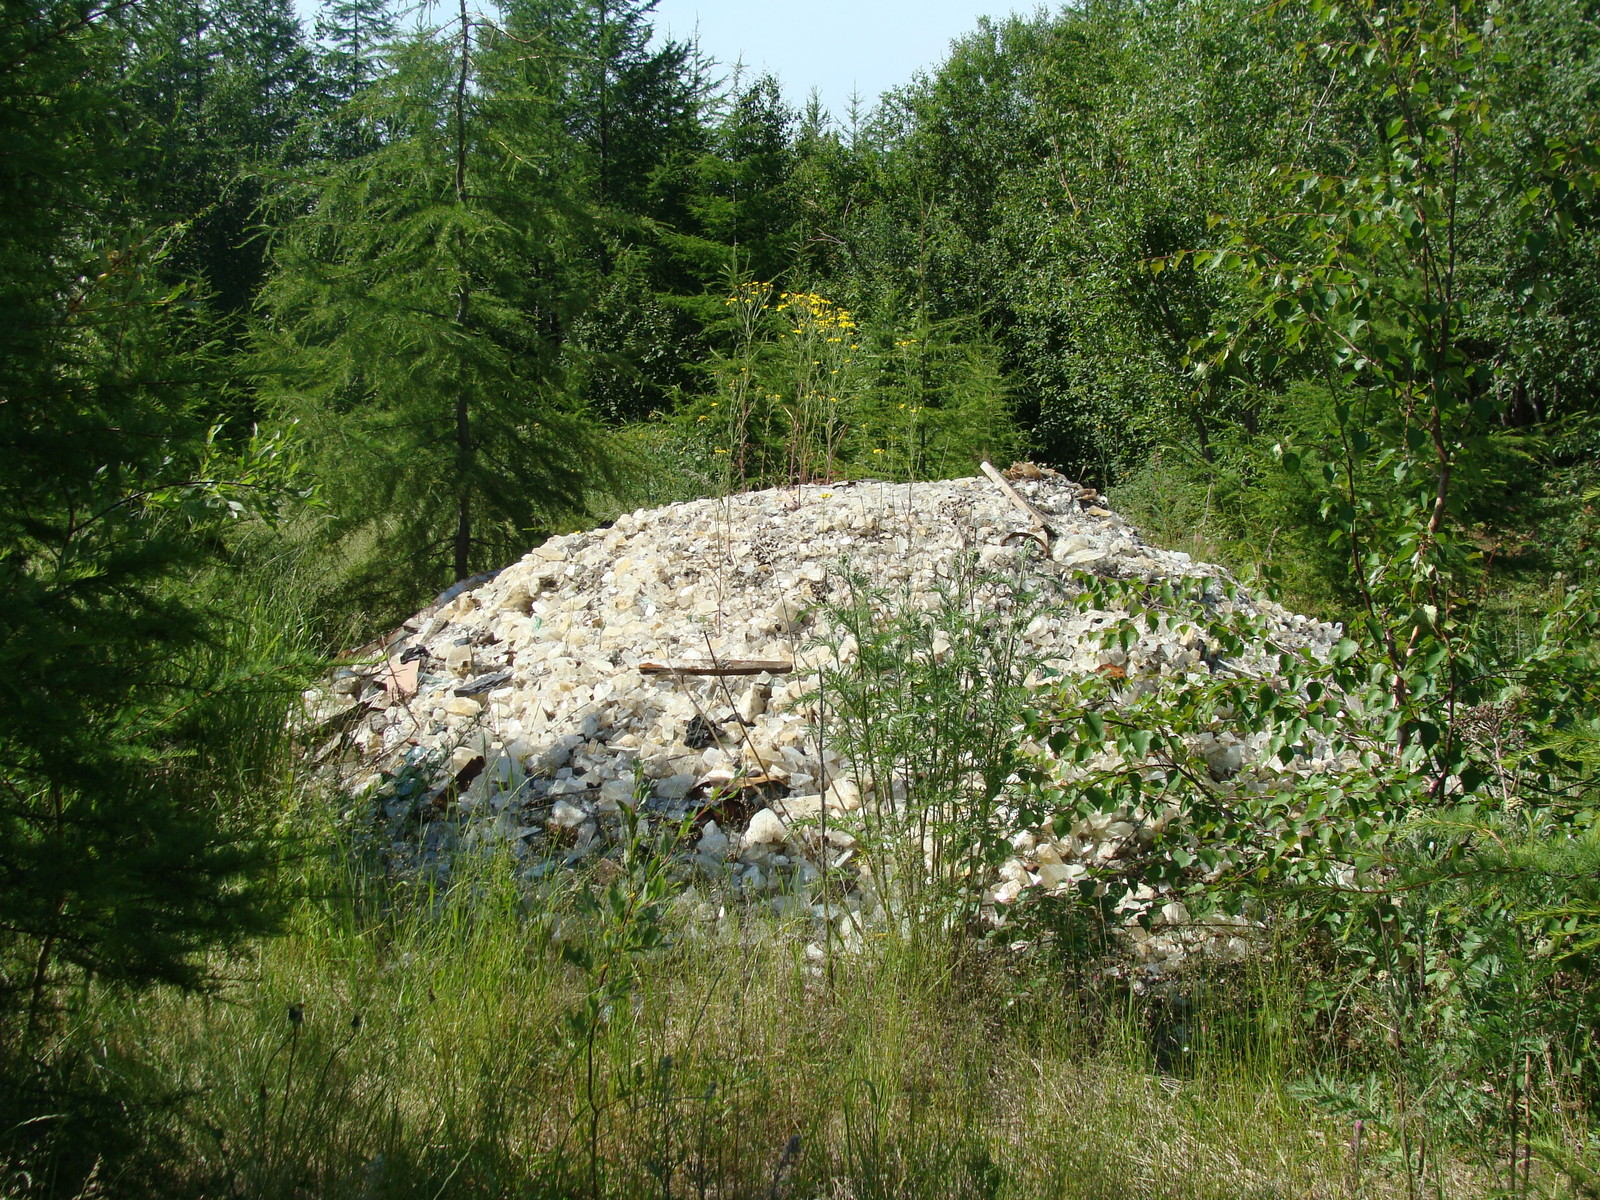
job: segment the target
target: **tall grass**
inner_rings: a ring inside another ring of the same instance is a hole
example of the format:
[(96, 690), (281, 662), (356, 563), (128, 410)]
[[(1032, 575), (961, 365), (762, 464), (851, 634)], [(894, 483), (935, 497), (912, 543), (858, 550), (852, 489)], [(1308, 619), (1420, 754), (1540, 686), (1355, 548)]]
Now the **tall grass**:
[[(151, 1089), (184, 1096), (159, 1114), (168, 1194), (331, 1197), (554, 1196), (1147, 1197), (1325, 1196), (1342, 1192), (1349, 1171), (1344, 1130), (1292, 1100), (1280, 1085), (1289, 1064), (1271, 1039), (1197, 1038), (1180, 1077), (1158, 1073), (1139, 1008), (1110, 1004), (1090, 1020), (1044, 958), (1004, 951), (953, 956), (889, 935), (837, 963), (830, 985), (776, 918), (736, 912), (709, 923), (687, 901), (660, 918), (671, 942), (641, 960), (627, 1002), (604, 1014), (598, 1042), (599, 1140), (587, 1144), (583, 1066), (570, 1020), (589, 984), (560, 948), (601, 936), (564, 889), (529, 905), (510, 884), (511, 865), (488, 858), (459, 873), (448, 889), (372, 915), (339, 889), (305, 905), (295, 930), (227, 968), (233, 982), (217, 997), (164, 993), (133, 1001), (102, 997), (95, 1012), (107, 1063), (139, 1063)], [(1186, 1016), (1198, 1027), (1256, 1000), (1217, 992), (1215, 1014), (1198, 1002)]]

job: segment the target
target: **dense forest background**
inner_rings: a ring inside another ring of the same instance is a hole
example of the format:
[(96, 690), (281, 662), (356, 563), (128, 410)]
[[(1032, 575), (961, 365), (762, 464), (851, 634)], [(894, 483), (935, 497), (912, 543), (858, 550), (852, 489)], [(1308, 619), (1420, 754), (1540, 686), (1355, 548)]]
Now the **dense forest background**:
[[(5, 343), (9, 385), (32, 403), (85, 388), (156, 423), (146, 459), (90, 451), (78, 467), (146, 496), (281, 516), (338, 562), (344, 600), (388, 619), (451, 580), (500, 565), (546, 532), (643, 499), (849, 472), (905, 477), (966, 471), (976, 456), (1026, 453), (1099, 487), (1131, 484), (1147, 504), (1180, 503), (1174, 481), (1204, 482), (1233, 534), (1259, 526), (1260, 447), (1315, 425), (1330, 402), (1324, 341), (1288, 334), (1283, 299), (1317, 319), (1315, 261), (1330, 239), (1292, 221), (1310, 180), (1368, 182), (1396, 166), (1405, 139), (1453, 139), (1450, 161), (1400, 160), (1398, 186), (1447, 191), (1450, 337), (1496, 404), (1495, 426), (1542, 454), (1537, 478), (1587, 456), (1595, 259), (1576, 151), (1592, 131), (1595, 32), (1582, 5), (1525, 3), (1450, 18), (1485, 32), (1471, 56), (1404, 34), (1359, 72), (1306, 40), (1337, 32), (1372, 49), (1375, 9), (1107, 4), (981, 26), (921, 79), (844, 118), (787, 106), (774, 79), (725, 76), (688, 44), (652, 41), (649, 4), (598, 0), (414, 15), (371, 3), (332, 5), (305, 31), (287, 5), (18, 8), (9, 20), (8, 288), (20, 321)], [(1368, 291), (1429, 270), (1421, 244), (1357, 245)], [(34, 464), (12, 487), (61, 489), (39, 428), (9, 435)], [(1273, 305), (1230, 248), (1247, 242), (1275, 269)], [(183, 440), (197, 438), (234, 469), (199, 471)], [(1411, 114), (1432, 86), (1472, 100)], [(1494, 509), (1527, 496), (1531, 475), (1503, 480)]]
[[(1484, 781), (1431, 705), (1515, 703), (1523, 731), (1495, 751), (1537, 756), (1542, 826), (1521, 831), (1528, 844), (1588, 828), (1597, 746), (1592, 626), (1600, 473), (1599, 9), (1590, 1), (1104, 0), (979, 26), (916, 81), (846, 115), (787, 105), (776, 79), (731, 73), (689, 44), (652, 37), (650, 0), (510, 0), (496, 8), (404, 10), (383, 0), (328, 0), (308, 30), (286, 0), (3, 0), (0, 47), (0, 1009), (16, 1092), (0, 1119), (18, 1179), (64, 1195), (92, 1180), (100, 1152), (52, 1140), (57, 1099), (103, 1138), (123, 1095), (67, 1034), (94, 988), (125, 995), (215, 983), (217, 956), (304, 917), (285, 874), (311, 835), (286, 814), (295, 776), (283, 714), (333, 653), (388, 628), (451, 583), (507, 564), (543, 538), (646, 505), (780, 483), (966, 475), (983, 459), (1032, 458), (1102, 490), (1155, 539), (1217, 559), (1350, 629), (1352, 652), (1395, 707), (1396, 760), (1421, 779)], [(1530, 867), (1568, 890), (1516, 902), (1561, 926), (1573, 956), (1595, 948), (1592, 861)], [(1570, 1029), (1591, 1018), (1588, 960), (1566, 956), (1539, 982)]]

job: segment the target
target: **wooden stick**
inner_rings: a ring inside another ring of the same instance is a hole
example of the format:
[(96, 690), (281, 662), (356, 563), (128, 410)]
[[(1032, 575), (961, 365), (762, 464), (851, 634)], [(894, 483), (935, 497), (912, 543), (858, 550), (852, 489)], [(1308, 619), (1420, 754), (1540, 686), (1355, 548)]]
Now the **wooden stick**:
[(765, 673), (784, 674), (792, 672), (793, 664), (787, 661), (769, 660), (745, 660), (735, 659), (718, 662), (671, 665), (648, 662), (639, 664), (637, 668), (644, 675), (741, 676)]
[(1036, 531), (1043, 535), (1043, 539), (1047, 544), (1050, 533), (1049, 523), (1043, 515), (1023, 498), (994, 466), (986, 459), (981, 465), (983, 471), (1002, 491), (1013, 504), (1029, 518)]

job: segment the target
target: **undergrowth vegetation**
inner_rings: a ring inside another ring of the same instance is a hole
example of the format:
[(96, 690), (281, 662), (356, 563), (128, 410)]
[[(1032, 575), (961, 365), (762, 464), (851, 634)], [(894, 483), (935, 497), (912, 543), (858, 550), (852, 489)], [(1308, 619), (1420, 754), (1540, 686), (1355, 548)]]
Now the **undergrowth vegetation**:
[[(792, 930), (753, 912), (708, 922), (691, 900), (659, 909), (594, 909), (577, 901), (588, 881), (527, 901), (494, 860), (473, 864), (443, 893), (357, 905), (343, 887), (307, 904), (291, 932), (219, 967), (228, 986), (215, 998), (160, 991), (135, 1000), (91, 993), (53, 1051), (117, 1091), (117, 1107), (95, 1107), (93, 1089), (64, 1091), (65, 1108), (29, 1138), (78, 1155), (55, 1159), (58, 1177), (10, 1175), (7, 1188), (72, 1191), (89, 1176), (108, 1194), (299, 1196), (961, 1196), (966, 1197), (1327, 1195), (1355, 1182), (1373, 1195), (1399, 1194), (1384, 1134), (1373, 1133), (1358, 1164), (1348, 1149), (1349, 1123), (1292, 1095), (1285, 1083), (1317, 1054), (1317, 1023), (1299, 1006), (1293, 957), (1192, 984), (1185, 1005), (1155, 1013), (1123, 994), (1074, 991), (1049, 957), (887, 936), (825, 974), (801, 954)], [(627, 944), (627, 985), (596, 987), (594, 956)], [(1155, 1069), (1174, 1036), (1183, 1040), (1181, 1069)], [(1449, 1164), (1450, 1185), (1483, 1183), (1469, 1164)], [(119, 1158), (117, 1140), (133, 1136), (143, 1155)], [(640, 925), (661, 936), (641, 945)]]
[[(736, 892), (688, 883), (676, 853), (689, 831), (623, 810), (623, 847), (592, 866), (531, 881), (515, 860), (460, 852), (448, 877), (388, 875), (315, 794), (293, 810), (302, 850), (279, 870), (290, 905), (281, 933), (208, 961), (212, 988), (128, 990), (90, 978), (66, 995), (46, 1038), (10, 1046), (5, 1188), (42, 1195), (1133, 1197), (1585, 1195), (1591, 1183), (1600, 862), (1589, 784), (1598, 757), (1589, 725), (1561, 720), (1566, 704), (1591, 697), (1595, 671), (1569, 652), (1594, 612), (1577, 599), (1551, 617), (1541, 648), (1524, 659), (1518, 700), (1442, 726), (1419, 669), (1399, 702), (1380, 659), (1347, 638), (1326, 659), (1271, 642), (1265, 623), (1226, 603), (1243, 595), (1215, 578), (1155, 588), (1079, 580), (1061, 594), (1028, 589), (1020, 575), (964, 571), (931, 609), (849, 582), (831, 619), (844, 645), (816, 679), (836, 740), (880, 787), (857, 828), (887, 917), (834, 937)], [(1097, 816), (1150, 825), (1139, 847), (998, 914), (987, 886), (1019, 827), (1062, 832)], [(1192, 956), (1181, 969), (1147, 977), (1135, 964), (1117, 899), (1151, 882), (1168, 888), (1203, 926), (1211, 913), (1242, 914), (1249, 954)], [(1056, 677), (1021, 649), (1023, 629), (1075, 609), (1103, 615), (1093, 642), (1127, 666), (1081, 678)], [(1223, 665), (1207, 682), (1140, 675), (1131, 652), (1149, 630), (1201, 637)], [(1252, 757), (1220, 773), (1205, 758), (1219, 730), (1236, 736)]]

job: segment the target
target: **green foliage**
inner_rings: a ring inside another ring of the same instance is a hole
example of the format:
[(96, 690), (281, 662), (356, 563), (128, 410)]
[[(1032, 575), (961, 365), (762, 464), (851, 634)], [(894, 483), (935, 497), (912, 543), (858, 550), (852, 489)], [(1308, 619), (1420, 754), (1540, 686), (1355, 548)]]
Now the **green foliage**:
[(1025, 589), (1019, 573), (985, 573), (969, 560), (929, 607), (869, 591), (860, 580), (847, 578), (846, 599), (829, 614), (838, 639), (818, 682), (817, 700), (831, 715), (825, 734), (851, 761), (858, 790), (873, 797), (864, 809), (860, 836), (891, 923), (907, 918), (917, 937), (950, 928), (964, 933), (977, 925), (983, 883), (1010, 850), (1008, 783), (1023, 764), (1021, 729), (1029, 698), (1025, 685), (1037, 664), (1026, 652), (1023, 635), (1033, 621), (1045, 615), (1052, 598)]
[(861, 330), (853, 313), (815, 292), (781, 292), (769, 282), (749, 281), (736, 285), (724, 304), (734, 349), (711, 365), (716, 389), (686, 413), (724, 463), (727, 486), (780, 482), (801, 483), (853, 475), (897, 479), (929, 478), (970, 471), (979, 461), (1011, 452), (1019, 441), (1010, 424), (1005, 384), (991, 350), (970, 329), (954, 322), (935, 327), (924, 324), (908, 335), (891, 329)]
[(751, 281), (736, 288), (726, 302), (737, 341), (735, 353), (717, 365), (718, 388), (708, 410), (697, 415), (697, 423), (706, 424), (719, 444), (713, 452), (727, 457), (730, 483), (773, 480), (798, 483), (832, 479), (843, 464), (844, 439), (850, 431), (866, 379), (854, 316), (822, 295), (806, 292), (780, 292), (771, 284)]
[[(1237, 1194), (1241, 1162), (1259, 1186), (1315, 1196), (1337, 1190), (1343, 1173), (1339, 1126), (1277, 1088), (1274, 1060), (1237, 1064), (1202, 1049), (1191, 1081), (1150, 1076), (1138, 1023), (1115, 1016), (1093, 1031), (1066, 1019), (1073, 999), (1028, 958), (961, 958), (942, 945), (886, 939), (838, 962), (830, 980), (796, 958), (783, 924), (753, 912), (704, 921), (676, 903), (659, 914), (671, 944), (631, 957), (628, 1002), (613, 1008), (595, 1041), (595, 1092), (603, 1106), (598, 1176), (603, 1196), (770, 1195), (777, 1176), (781, 1195), (927, 1195), (1101, 1198), (1135, 1174), (1172, 1194), (1222, 1199)], [(144, 1155), (131, 1157), (108, 1119), (97, 1185), (109, 1194), (383, 1197), (590, 1195), (585, 1067), (560, 1016), (582, 1006), (591, 976), (567, 962), (566, 945), (597, 951), (618, 923), (578, 911), (628, 882), (577, 876), (524, 895), (507, 860), (461, 860), (449, 885), (413, 891), (368, 876), (377, 903), (359, 903), (333, 859), (317, 869), (289, 934), (266, 944), (224, 1002), (162, 991), (133, 1005), (102, 994), (93, 998), (102, 1074), (115, 1079)], [(80, 1181), (37, 1172), (32, 1192), (71, 1196)]]
[[(1593, 586), (1596, 27), (1590, 5), (1102, 0), (980, 26), (932, 72), (845, 125), (788, 108), (770, 77), (716, 86), (692, 46), (651, 40), (649, 0), (521, 0), (392, 45), (393, 12), (375, 0), (330, 0), (309, 48), (283, 0), (164, 1), (127, 8), (37, 1), (0, 23), (0, 584), (0, 1191), (294, 1195), (591, 1194), (1419, 1194), (1591, 1190), (1600, 737)], [(349, 624), (403, 613), (450, 576), (501, 565), (545, 532), (596, 512), (781, 481), (954, 475), (1021, 446), (1105, 481), (1166, 536), (1273, 577), (1349, 626), (1321, 658), (1218, 582), (1122, 587), (1082, 580), (1106, 672), (1038, 687), (1019, 632), (1049, 606), (1010, 580), (963, 572), (932, 610), (853, 589), (821, 688), (869, 798), (859, 847), (898, 926), (815, 968), (777, 927), (689, 919), (667, 848), (639, 834), (595, 875), (524, 889), (504, 863), (473, 863), (430, 891), (359, 874), (326, 879), (226, 1007), (184, 997), (275, 916), (262, 869), (303, 835), (283, 719), (319, 642), (346, 645)], [(1167, 889), (1197, 917), (1230, 912), (1273, 948), (1234, 968), (1202, 963), (1162, 995), (1115, 1014), (1118, 899), (1143, 886)], [(1122, 820), (1135, 830), (1126, 855), (1008, 910), (1006, 961), (944, 935), (996, 917), (984, 895), (1019, 823), (1048, 831)], [(1152, 630), (1178, 646), (1181, 686), (1118, 664)], [(1579, 578), (1505, 589), (1507, 557)], [(248, 367), (235, 351), (252, 306), (258, 315)]]
[(318, 63), (328, 99), (337, 105), (347, 105), (367, 89), (384, 70), (382, 56), (397, 32), (397, 24), (388, 0), (324, 0), (316, 17), (315, 32), (321, 47)]
[(373, 152), (384, 137), (379, 124), (358, 114), (354, 105), (388, 68), (385, 57), (399, 30), (389, 0), (323, 0), (313, 26), (318, 44), (315, 61), (318, 87), (317, 105), (322, 122), (316, 134), (316, 144), (322, 155), (338, 162)]
[[(162, 269), (166, 279), (199, 282), (204, 298), (220, 313), (240, 321), (247, 313), (268, 269), (266, 245), (258, 224), (274, 200), (267, 184), (270, 169), (302, 158), (307, 149), (300, 130), (317, 103), (312, 56), (291, 5), (285, 0), (161, 0), (120, 9), (116, 18), (127, 30), (120, 92), (130, 117), (141, 124), (149, 152), (121, 182), (134, 202), (128, 208), (167, 230), (173, 243)], [(242, 332), (235, 324), (228, 331), (236, 339)]]
[[(1472, 531), (1483, 498), (1504, 490), (1519, 451), (1508, 428), (1507, 344), (1484, 341), (1485, 315), (1507, 299), (1477, 285), (1474, 240), (1495, 213), (1521, 211), (1512, 246), (1560, 235), (1593, 186), (1589, 150), (1557, 140), (1520, 170), (1497, 157), (1498, 22), (1456, 7), (1413, 6), (1400, 21), (1384, 6), (1319, 4), (1312, 13), (1322, 24), (1301, 52), (1349, 96), (1364, 95), (1382, 131), (1361, 162), (1343, 173), (1283, 167), (1263, 182), (1264, 213), (1248, 226), (1218, 220), (1233, 235), (1211, 264), (1238, 270), (1252, 304), (1194, 343), (1197, 396), (1256, 385), (1288, 367), (1321, 379), (1277, 429), (1276, 455), (1302, 501), (1310, 496), (1339, 560), (1359, 619), (1325, 663), (1262, 642), (1261, 633), (1217, 622), (1215, 603), (1197, 596), (1184, 635), (1228, 656), (1177, 692), (1120, 693), (1119, 683), (1076, 685), (1049, 743), (1066, 767), (1034, 816), (1112, 811), (1160, 830), (1136, 875), (1187, 890), (1191, 911), (1219, 903), (1309, 921), (1329, 939), (1343, 989), (1328, 1005), (1365, 1005), (1385, 1029), (1342, 1074), (1310, 1088), (1319, 1099), (1383, 1131), (1410, 1190), (1438, 1181), (1444, 1147), (1469, 1148), (1505, 1166), (1512, 1193), (1527, 1188), (1516, 1157), (1533, 1135), (1530, 1089), (1587, 1099), (1592, 1047), (1569, 1031), (1587, 1026), (1596, 996), (1556, 947), (1581, 943), (1588, 903), (1583, 868), (1594, 821), (1584, 760), (1566, 701), (1593, 688), (1592, 637), (1581, 628), (1586, 598), (1561, 607), (1538, 645), (1501, 658), (1476, 613), (1482, 592)], [(1113, 638), (1168, 626), (1165, 594), (1152, 606), (1125, 596), (1094, 603), (1131, 614), (1113, 624)], [(1515, 305), (1526, 312), (1546, 293), (1541, 278), (1518, 280)], [(1224, 734), (1243, 750), (1244, 766), (1201, 752)], [(1186, 257), (1182, 254), (1151, 262), (1158, 275)]]
[(1020, 454), (1025, 437), (1013, 418), (1013, 386), (1003, 370), (999, 353), (975, 322), (956, 320), (935, 323), (925, 319), (906, 328), (868, 330), (872, 383), (856, 405), (855, 423), (845, 451), (874, 476), (898, 480), (950, 478), (968, 474), (983, 460), (1008, 462)]
[[(802, 145), (808, 255), (828, 268), (814, 284), (872, 321), (977, 317), (1020, 387), (1022, 422), (1047, 460), (1113, 483), (1156, 448), (1180, 441), (1201, 463), (1215, 462), (1238, 431), (1254, 437), (1299, 380), (1327, 381), (1303, 343), (1232, 356), (1227, 367), (1197, 381), (1187, 369), (1194, 342), (1234, 321), (1245, 352), (1256, 301), (1235, 276), (1198, 269), (1194, 254), (1218, 249), (1215, 223), (1254, 230), (1283, 211), (1272, 175), (1358, 181), (1383, 178), (1392, 148), (1386, 125), (1400, 109), (1373, 84), (1383, 65), (1348, 72), (1300, 46), (1348, 44), (1353, 10), (1339, 9), (1343, 32), (1321, 27), (1333, 9), (1283, 4), (1261, 10), (1224, 1), (1146, 5), (1095, 3), (1053, 15), (986, 24), (956, 45), (940, 69), (888, 98), (848, 147), (815, 133)], [(1517, 427), (1584, 404), (1586, 313), (1595, 298), (1585, 246), (1593, 200), (1568, 192), (1572, 240), (1550, 238), (1550, 215), (1525, 206), (1527, 188), (1553, 171), (1577, 187), (1571, 168), (1592, 141), (1593, 33), (1576, 10), (1524, 2), (1496, 6), (1489, 26), (1462, 18), (1465, 34), (1490, 38), (1503, 61), (1449, 60), (1468, 99), (1435, 104), (1464, 135), (1458, 237), (1446, 243), (1458, 296), (1474, 310), (1459, 341), (1474, 357), (1498, 363), (1507, 419)], [(1327, 246), (1315, 220), (1361, 206), (1331, 195), (1296, 227), (1254, 237), (1272, 254), (1305, 265)], [(1386, 37), (1414, 39), (1445, 10), (1425, 5), (1389, 13)], [(1534, 276), (1547, 280), (1547, 300), (1529, 307), (1522, 292)], [(1492, 131), (1474, 132), (1466, 118), (1476, 104), (1492, 114)], [(1402, 73), (1434, 70), (1423, 52)]]
[(776, 79), (765, 74), (747, 85), (735, 83), (720, 119), (712, 149), (693, 164), (696, 185), (687, 204), (701, 232), (695, 244), (679, 243), (683, 251), (699, 250), (700, 279), (708, 283), (724, 279), (729, 274), (758, 279), (779, 279), (792, 259), (793, 194), (788, 186), (793, 165), (790, 144), (796, 115), (783, 101)]
[[(1286, 469), (1319, 468), (1325, 490), (1321, 509), (1349, 560), (1371, 620), (1379, 608), (1426, 602), (1443, 618), (1445, 593), (1460, 586), (1466, 552), (1452, 541), (1464, 515), (1464, 499), (1504, 483), (1491, 472), (1505, 434), (1494, 420), (1504, 409), (1492, 359), (1469, 339), (1475, 304), (1457, 249), (1478, 222), (1513, 191), (1533, 216), (1542, 216), (1550, 198), (1589, 176), (1567, 177), (1565, 152), (1558, 151), (1523, 178), (1499, 178), (1484, 169), (1492, 123), (1489, 101), (1497, 59), (1491, 18), (1480, 31), (1457, 9), (1421, 10), (1403, 25), (1388, 22), (1380, 6), (1320, 7), (1325, 39), (1305, 52), (1369, 91), (1385, 126), (1372, 173), (1337, 176), (1301, 171), (1279, 173), (1284, 204), (1260, 223), (1287, 242), (1238, 234), (1215, 262), (1243, 266), (1246, 283), (1260, 298), (1247, 321), (1223, 326), (1219, 349), (1196, 366), (1202, 381), (1214, 370), (1271, 372), (1280, 355), (1306, 351), (1331, 392), (1335, 430), (1313, 465), (1290, 443), (1280, 449)], [(1391, 597), (1386, 589), (1400, 575), (1424, 583), (1423, 593)], [(1540, 223), (1529, 221), (1521, 236), (1545, 239)], [(1257, 349), (1248, 336), (1258, 324), (1270, 332)], [(1527, 279), (1523, 303), (1533, 301), (1541, 281)]]
[(1146, 264), (1203, 238), (1207, 214), (1236, 206), (1228, 191), (1253, 156), (1292, 137), (1301, 85), (1274, 76), (1282, 50), (1232, 6), (1094, 4), (1052, 16), (987, 23), (957, 44), (940, 71), (894, 95), (833, 171), (845, 193), (811, 241), (837, 250), (836, 289), (872, 320), (977, 319), (1018, 388), (1020, 420), (1045, 458), (1079, 472), (1110, 479), (1180, 427), (1204, 453), (1229, 422), (1254, 419), (1248, 402), (1229, 401), (1215, 411), (1193, 404), (1182, 364), (1189, 340), (1205, 333), (1228, 299), (1225, 287), (1187, 267), (1155, 281)]
[(573, 306), (567, 256), (584, 210), (551, 186), (543, 164), (564, 151), (562, 135), (551, 123), (541, 66), (492, 29), (464, 20), (451, 41), (419, 35), (360, 103), (396, 132), (372, 154), (331, 168), (307, 184), (305, 212), (277, 249), (277, 272), (267, 290), (256, 355), (264, 386), (282, 416), (302, 421), (331, 514), (327, 537), (366, 545), (364, 569), (382, 579), (406, 578), (409, 592), (501, 564), (543, 530), (581, 510), (584, 487), (599, 464), (598, 445), (563, 386), (560, 334)]
[(632, 214), (662, 215), (650, 210), (659, 199), (660, 173), (684, 154), (698, 151), (702, 135), (698, 127), (700, 82), (690, 68), (691, 51), (686, 44), (669, 38), (653, 44), (650, 18), (657, 0), (518, 0), (506, 6), (509, 32), (518, 37), (535, 39), (559, 57), (554, 68), (557, 118), (583, 151), (586, 181), (598, 202)]
[[(1443, 652), (1411, 660), (1398, 688), (1384, 649), (1343, 638), (1323, 660), (1278, 639), (1268, 624), (1233, 608), (1231, 593), (1199, 579), (1190, 588), (1103, 586), (1084, 593), (1083, 607), (1106, 616), (1094, 638), (1103, 655), (1127, 652), (1142, 634), (1155, 633), (1200, 656), (1179, 679), (1145, 678), (1135, 666), (1063, 683), (1032, 729), (1047, 750), (1019, 820), (1063, 834), (1094, 819), (1128, 822), (1140, 851), (1090, 871), (1079, 883), (1080, 904), (1150, 885), (1171, 889), (1197, 921), (1218, 910), (1292, 927), (1323, 944), (1337, 971), (1309, 1000), (1336, 1026), (1346, 1020), (1344, 1062), (1309, 1084), (1308, 1094), (1387, 1133), (1405, 1176), (1425, 1183), (1447, 1145), (1477, 1153), (1490, 1171), (1530, 1137), (1528, 1089), (1589, 1104), (1595, 1052), (1586, 1034), (1599, 998), (1590, 971), (1595, 813), (1590, 766), (1555, 749), (1549, 738), (1572, 722), (1571, 700), (1595, 687), (1594, 640), (1572, 626), (1593, 621), (1588, 598), (1575, 599), (1547, 628), (1547, 640), (1508, 676), (1474, 680), (1478, 693), (1509, 697), (1472, 706), (1444, 696), (1449, 679)], [(1363, 1012), (1379, 1023), (1382, 1038), (1361, 1031)], [(1556, 654), (1573, 659), (1567, 669), (1545, 670)], [(1041, 901), (1035, 919), (1050, 920), (1052, 901)]]
[(586, 928), (583, 939), (569, 937), (561, 946), (564, 960), (583, 974), (585, 985), (580, 1003), (565, 1015), (574, 1058), (581, 1061), (586, 1124), (586, 1170), (591, 1197), (602, 1196), (601, 1128), (610, 1111), (629, 1098), (626, 1076), (619, 1089), (614, 1081), (609, 1094), (601, 1094), (603, 1066), (599, 1058), (601, 1034), (613, 1026), (624, 1038), (633, 1014), (629, 1010), (641, 980), (641, 959), (670, 945), (664, 921), (673, 886), (669, 870), (670, 857), (682, 844), (684, 829), (652, 829), (638, 808), (648, 792), (639, 788), (634, 804), (623, 808), (624, 839), (618, 876), (604, 886), (578, 892), (575, 903), (575, 919)]
[[(7, 599), (0, 620), (0, 668), (7, 717), (0, 731), (0, 1003), (6, 1039), (14, 1035), (19, 1004), (37, 1029), (49, 1023), (62, 981), (89, 976), (136, 985), (165, 981), (195, 986), (208, 976), (198, 951), (236, 943), (271, 919), (262, 902), (263, 849), (250, 826), (229, 816), (231, 793), (207, 750), (208, 711), (237, 679), (212, 648), (227, 635), (223, 618), (187, 585), (219, 556), (231, 519), (288, 498), (278, 446), (260, 445), (238, 457), (218, 443), (212, 385), (219, 375), (210, 329), (190, 290), (164, 284), (166, 230), (121, 227), (108, 195), (118, 154), (137, 162), (138, 136), (123, 136), (112, 96), (96, 81), (118, 46), (103, 12), (46, 5), (5, 26), (3, 136), (15, 150), (3, 171), (0, 288), (8, 320), (0, 341), (0, 442), (10, 466), (0, 487), (0, 573)], [(265, 709), (282, 719), (282, 682), (267, 681)]]
[(5, 713), (0, 738), (0, 1189), (73, 1195), (98, 1173), (122, 1194), (153, 1194), (168, 1140), (158, 1127), (179, 1107), (181, 1086), (154, 1087), (132, 1108), (128, 1098), (148, 1080), (135, 1064), (109, 1063), (83, 1020), (86, 997), (214, 986), (223, 952), (278, 926), (282, 899), (269, 872), (282, 853), (270, 836), (289, 766), (286, 719), (308, 672), (301, 617), (283, 590), (271, 604), (237, 580), (260, 581), (238, 556), (274, 545), (269, 520), (300, 498), (288, 444), (272, 437), (228, 436), (232, 376), (199, 288), (180, 284), (186, 231), (145, 218), (123, 183), (160, 159), (146, 113), (115, 83), (126, 44), (112, 14), (89, 5), (22, 5), (0, 28), (0, 134), (9, 149), (0, 168), (0, 306), (0, 440), (9, 466), (0, 489), (0, 665)]

